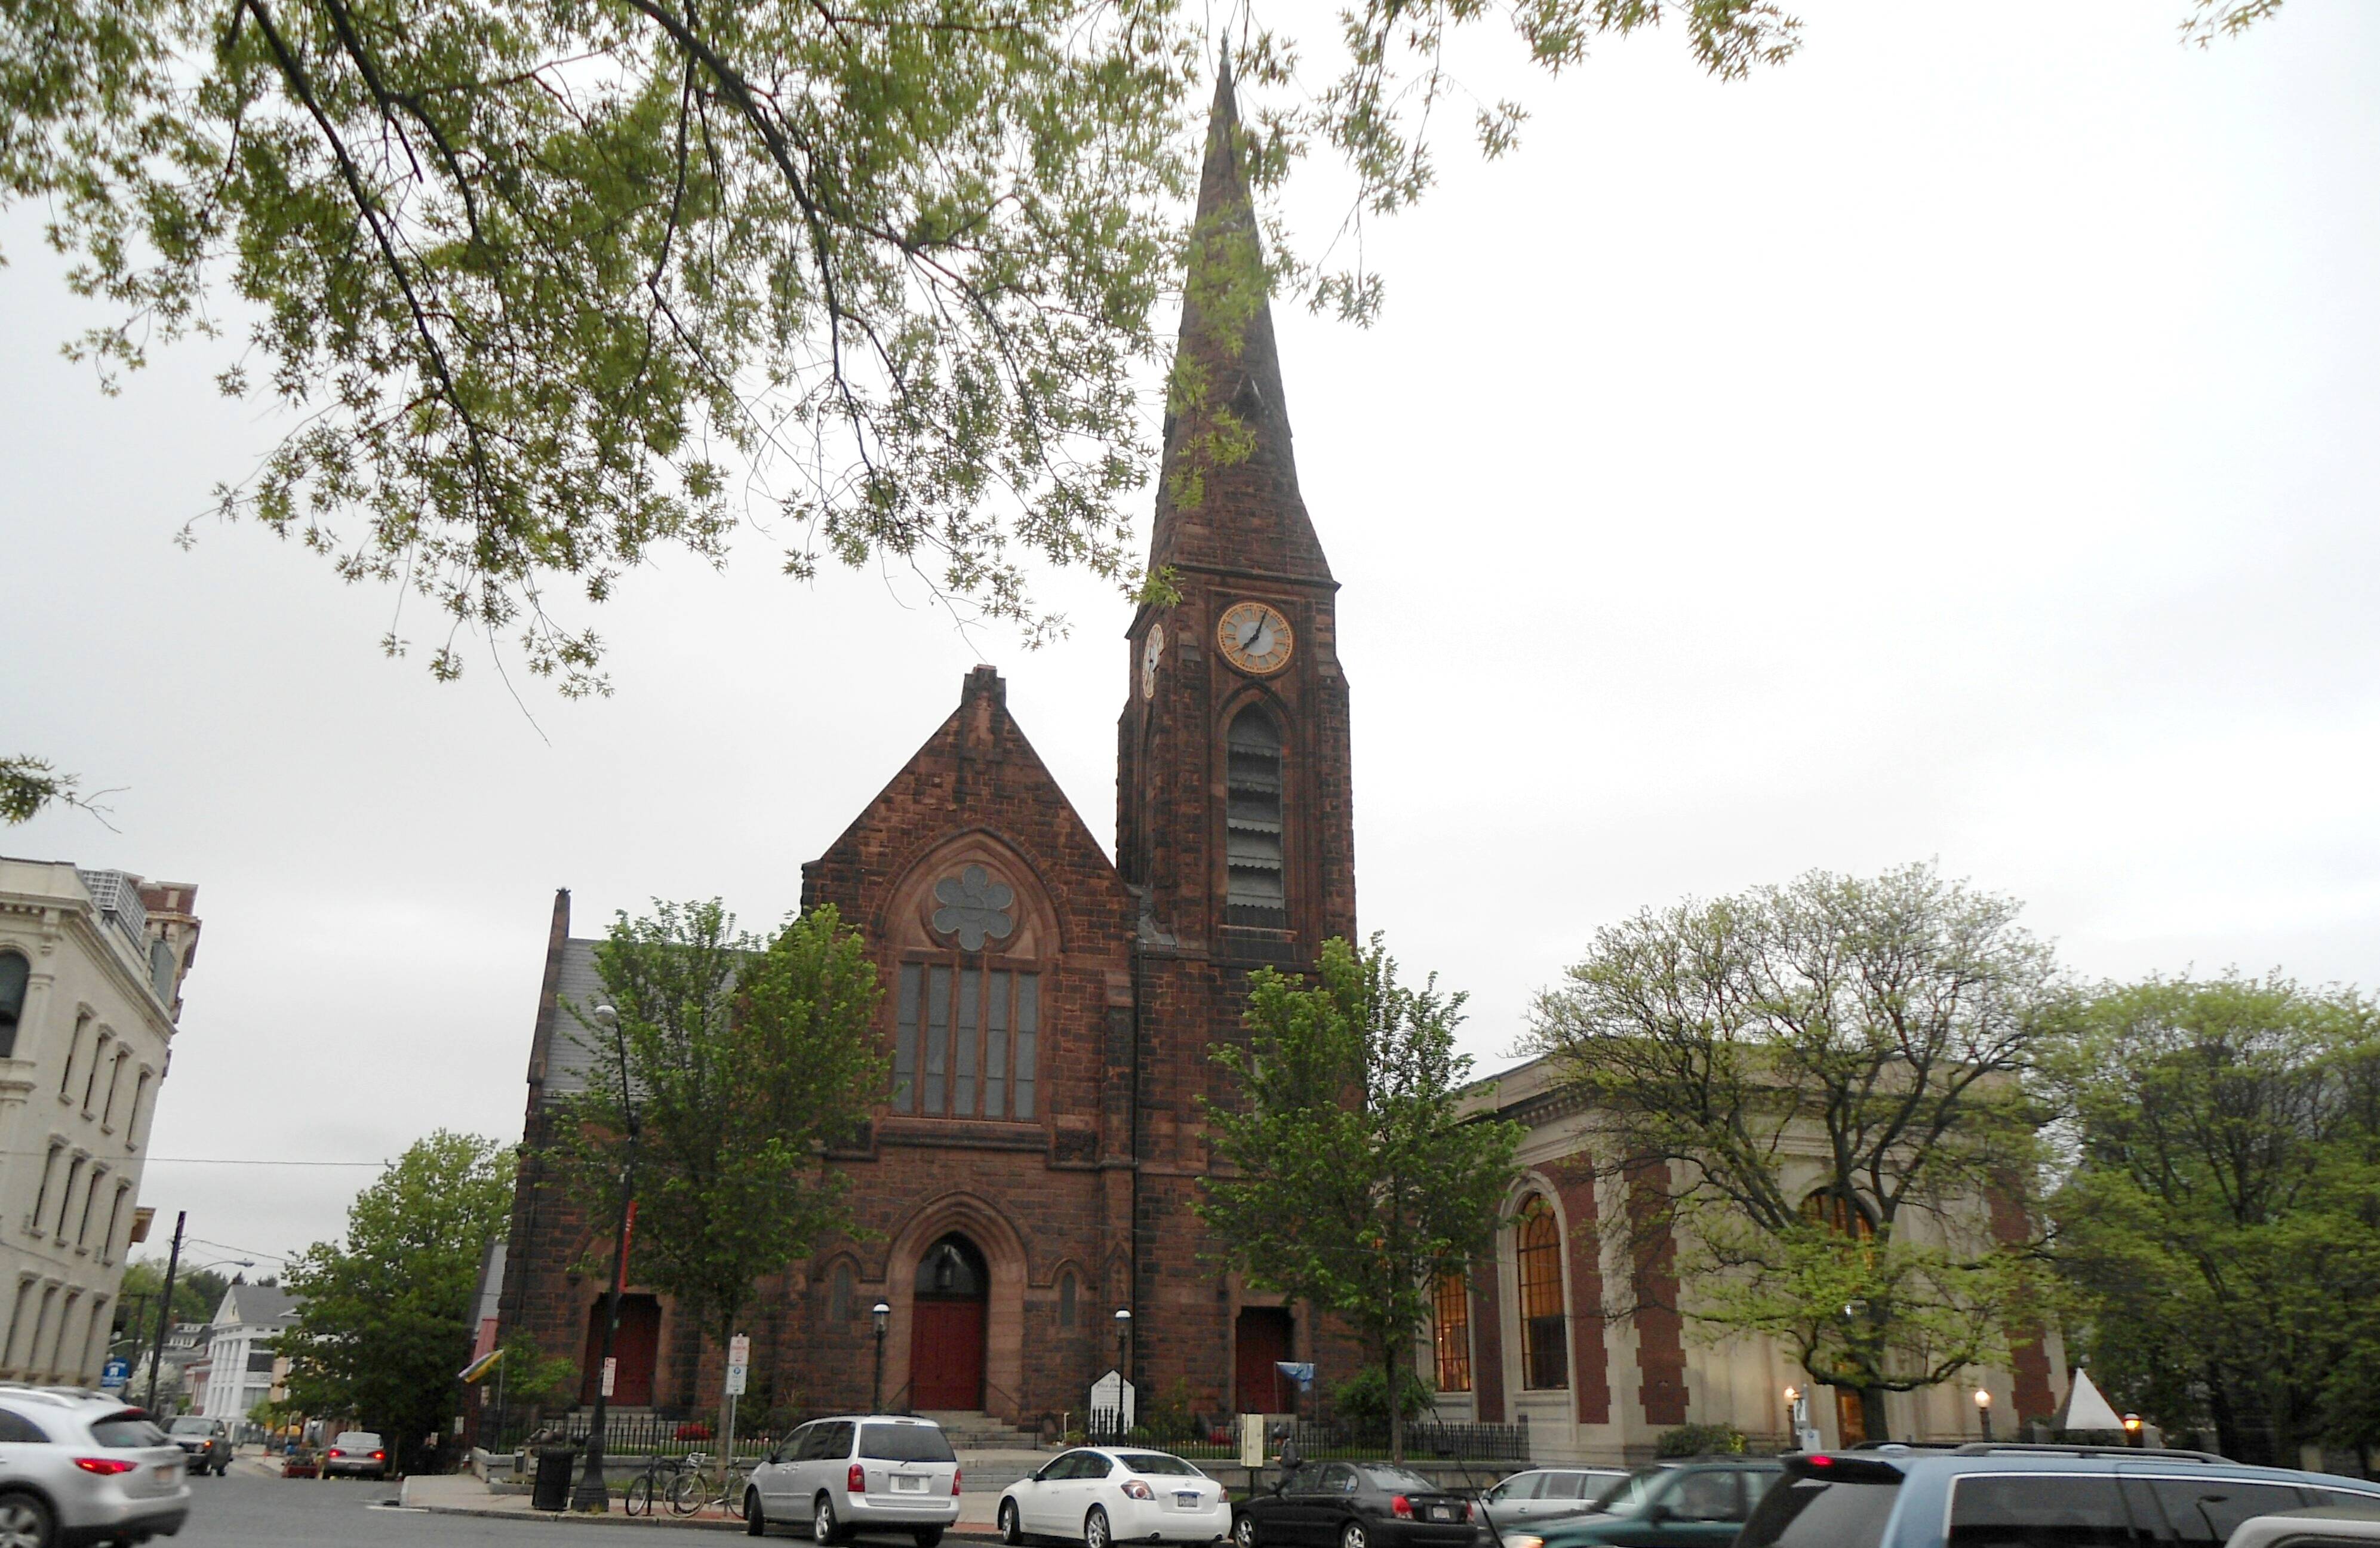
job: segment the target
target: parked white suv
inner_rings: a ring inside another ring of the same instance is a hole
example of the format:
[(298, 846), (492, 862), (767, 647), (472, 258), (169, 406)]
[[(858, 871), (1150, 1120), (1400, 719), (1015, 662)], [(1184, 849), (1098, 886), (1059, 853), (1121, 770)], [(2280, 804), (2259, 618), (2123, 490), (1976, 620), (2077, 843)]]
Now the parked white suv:
[(762, 1535), (770, 1524), (808, 1522), (817, 1543), (833, 1544), (854, 1529), (908, 1530), (920, 1548), (932, 1548), (959, 1516), (961, 1475), (955, 1456), (939, 1425), (930, 1421), (905, 1416), (867, 1415), (823, 1419), (800, 1427), (753, 1471), (743, 1506), (748, 1535)]
[(119, 1399), (82, 1389), (0, 1386), (0, 1542), (61, 1548), (103, 1542), (138, 1542), (178, 1532), (187, 1518), (191, 1493), (184, 1451), (138, 1409), (127, 1408)]

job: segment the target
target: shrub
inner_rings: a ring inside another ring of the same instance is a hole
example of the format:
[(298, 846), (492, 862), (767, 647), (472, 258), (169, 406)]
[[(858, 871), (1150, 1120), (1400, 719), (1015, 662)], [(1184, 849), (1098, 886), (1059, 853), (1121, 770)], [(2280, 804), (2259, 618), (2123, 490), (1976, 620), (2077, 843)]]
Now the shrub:
[(706, 1442), (712, 1438), (712, 1430), (707, 1422), (698, 1421), (680, 1423), (673, 1433), (677, 1441)]
[(1743, 1454), (1747, 1446), (1747, 1436), (1730, 1424), (1688, 1424), (1663, 1432), (1657, 1439), (1657, 1457), (1678, 1457), (1704, 1455)]
[(1186, 1378), (1177, 1377), (1158, 1400), (1151, 1405), (1146, 1418), (1147, 1427), (1159, 1443), (1178, 1443), (1194, 1439), (1198, 1431), (1198, 1419), (1193, 1408), (1195, 1397)]
[[(1386, 1431), (1389, 1421), (1388, 1385), (1384, 1371), (1369, 1367), (1332, 1390), (1334, 1414), (1342, 1421), (1359, 1429)], [(1402, 1373), (1402, 1415), (1408, 1422), (1430, 1411), (1435, 1395), (1433, 1388), (1411, 1371)]]

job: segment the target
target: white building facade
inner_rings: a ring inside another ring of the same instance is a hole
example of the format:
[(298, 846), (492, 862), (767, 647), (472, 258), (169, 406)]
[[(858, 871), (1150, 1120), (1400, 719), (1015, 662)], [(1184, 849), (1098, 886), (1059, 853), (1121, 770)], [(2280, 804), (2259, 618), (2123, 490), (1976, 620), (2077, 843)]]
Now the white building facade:
[[(1758, 1450), (1784, 1449), (1789, 1441), (1788, 1388), (1807, 1399), (1807, 1420), (1828, 1447), (1864, 1440), (1858, 1394), (1812, 1385), (1788, 1347), (1762, 1336), (1716, 1336), (1690, 1317), (1695, 1288), (1680, 1282), (1677, 1246), (1664, 1238), (1648, 1249), (1631, 1247), (1603, 1226), (1628, 1206), (1608, 1174), (1598, 1182), (1592, 1161), (1602, 1138), (1593, 1112), (1539, 1059), (1485, 1082), (1476, 1107), (1526, 1126), (1517, 1157), (1524, 1173), (1506, 1203), (1496, 1251), (1468, 1279), (1443, 1282), (1419, 1367), (1437, 1385), (1436, 1417), (1443, 1421), (1526, 1424), (1534, 1460), (1632, 1465), (1653, 1457), (1662, 1432), (1688, 1424), (1733, 1426)], [(1888, 1415), (1894, 1439), (1979, 1441), (1984, 1419), (1971, 1394), (1988, 1391), (1998, 1439), (2016, 1438), (2020, 1421), (2050, 1416), (2068, 1387), (2061, 1340), (2056, 1329), (2017, 1342), (2008, 1369), (1973, 1369), (1962, 1381), (1923, 1391), (1887, 1395)]]
[(149, 883), (126, 872), (80, 870), (69, 864), (0, 858), (0, 1379), (94, 1385), (104, 1361), (134, 1217), (153, 1111), (168, 1066), (181, 985), (197, 946), (194, 887)]
[[(193, 1412), (227, 1421), (237, 1432), (257, 1405), (274, 1396), (283, 1367), (275, 1341), (297, 1319), (297, 1301), (277, 1287), (236, 1283), (230, 1286), (214, 1317), (206, 1348), (204, 1375), (194, 1393)], [(198, 1381), (200, 1366), (191, 1366), (192, 1378)]]

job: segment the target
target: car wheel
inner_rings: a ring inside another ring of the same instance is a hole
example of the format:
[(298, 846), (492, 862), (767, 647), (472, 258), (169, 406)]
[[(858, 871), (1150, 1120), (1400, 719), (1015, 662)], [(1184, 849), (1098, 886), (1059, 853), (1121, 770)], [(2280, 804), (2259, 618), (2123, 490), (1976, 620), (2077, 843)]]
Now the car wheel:
[(1112, 1542), (1111, 1524), (1106, 1511), (1100, 1506), (1093, 1506), (1085, 1519), (1083, 1535), (1086, 1548), (1111, 1548)]
[(20, 1493), (0, 1495), (0, 1548), (50, 1548), (55, 1537), (55, 1519), (48, 1506), (37, 1497)]
[(1339, 1548), (1368, 1548), (1368, 1535), (1364, 1526), (1359, 1522), (1351, 1520), (1344, 1524), (1339, 1537)]
[(1232, 1533), (1232, 1541), (1235, 1548), (1260, 1548), (1257, 1525), (1254, 1518), (1243, 1513), (1234, 1522)]
[(937, 1548), (943, 1535), (943, 1529), (940, 1527), (917, 1529), (914, 1535), (917, 1548)]
[(816, 1502), (812, 1522), (812, 1535), (817, 1543), (831, 1544), (841, 1541), (841, 1530), (831, 1500), (822, 1494)]
[(747, 1536), (759, 1537), (766, 1535), (767, 1522), (764, 1507), (758, 1489), (747, 1490), (743, 1505), (743, 1511)]
[(998, 1525), (1001, 1541), (1010, 1548), (1017, 1548), (1025, 1542), (1018, 1512), (1014, 1500), (1002, 1500), (998, 1512)]

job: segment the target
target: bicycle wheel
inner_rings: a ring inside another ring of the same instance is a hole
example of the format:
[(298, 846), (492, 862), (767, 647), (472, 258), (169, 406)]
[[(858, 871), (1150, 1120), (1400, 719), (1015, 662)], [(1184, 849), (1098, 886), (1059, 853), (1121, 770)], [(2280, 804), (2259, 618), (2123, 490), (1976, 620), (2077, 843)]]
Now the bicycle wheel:
[(670, 1482), (667, 1498), (671, 1508), (675, 1514), (689, 1515), (699, 1509), (707, 1501), (707, 1482), (698, 1472), (688, 1470), (681, 1473)]
[(625, 1513), (630, 1516), (641, 1516), (652, 1514), (653, 1476), (649, 1470), (633, 1479), (627, 1488), (625, 1498)]

